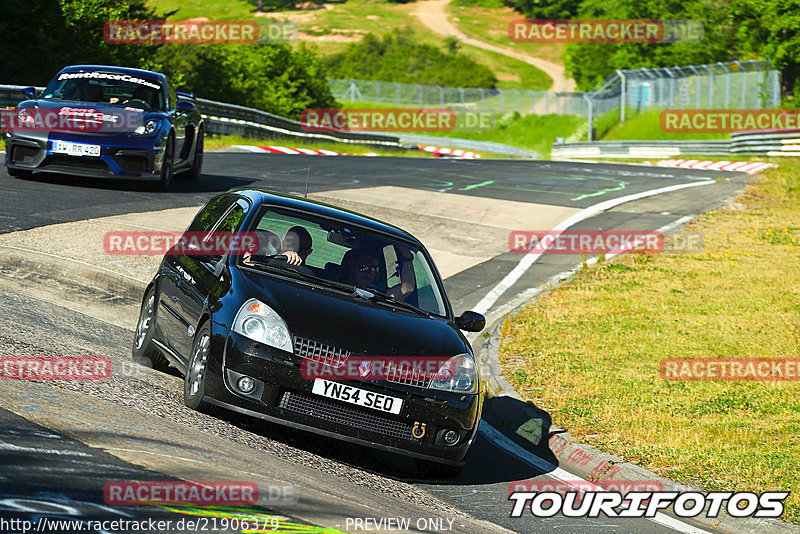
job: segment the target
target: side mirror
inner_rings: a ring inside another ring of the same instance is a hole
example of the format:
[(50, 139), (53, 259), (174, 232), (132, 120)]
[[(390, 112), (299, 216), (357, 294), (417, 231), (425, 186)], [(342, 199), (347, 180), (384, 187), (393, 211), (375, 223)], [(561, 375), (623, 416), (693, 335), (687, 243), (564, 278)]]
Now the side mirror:
[(485, 327), (486, 321), (483, 315), (473, 311), (465, 311), (463, 314), (455, 319), (456, 324), (459, 329), (470, 332), (481, 332)]
[(36, 91), (34, 87), (27, 87), (23, 89), (22, 88), (22, 93), (27, 97), (33, 99), (37, 98), (36, 97)]
[(194, 103), (187, 101), (183, 100), (179, 100), (177, 104), (177, 110), (180, 111), (187, 112), (192, 111), (196, 109), (196, 105)]

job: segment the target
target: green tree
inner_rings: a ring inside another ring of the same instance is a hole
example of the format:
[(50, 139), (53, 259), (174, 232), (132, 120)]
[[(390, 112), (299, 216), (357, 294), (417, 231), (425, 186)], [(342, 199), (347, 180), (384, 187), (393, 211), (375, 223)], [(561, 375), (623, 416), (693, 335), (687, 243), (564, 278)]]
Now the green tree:
[(291, 118), (299, 118), (302, 111), (310, 107), (329, 108), (337, 106), (326, 80), (322, 66), (313, 50), (303, 46), (294, 52), (289, 45), (164, 45), (159, 51), (157, 61), (164, 73), (170, 76), (180, 88), (194, 92), (196, 96), (255, 108)]
[(702, 42), (648, 43), (579, 43), (567, 45), (565, 55), (565, 65), (581, 90), (592, 90), (606, 77), (619, 69), (648, 68), (710, 63), (737, 59), (740, 52), (736, 34), (737, 30), (729, 11), (718, 4), (713, 5), (703, 0), (688, 0), (682, 3), (669, 0), (652, 0), (646, 3), (635, 0), (584, 0), (577, 18), (584, 19), (646, 19), (669, 20), (699, 20), (704, 23), (705, 33)]
[(6, 0), (0, 3), (0, 48), (3, 52), (2, 83), (40, 85), (46, 83), (59, 69), (71, 64), (97, 64), (147, 66), (154, 47), (143, 45), (108, 45), (103, 38), (103, 30), (105, 22), (117, 20), (149, 20), (157, 18), (154, 11), (147, 7), (144, 0)]
[(417, 42), (409, 28), (395, 30), (381, 38), (369, 33), (361, 42), (351, 44), (345, 51), (325, 58), (324, 62), (330, 77), (337, 78), (349, 78), (429, 85), (494, 88), (498, 80), (489, 68), (475, 62), (467, 56), (457, 51), (454, 46), (448, 46), (445, 51), (433, 46)]
[(575, 18), (579, 10), (581, 4), (581, 0), (504, 0), (505, 4), (513, 8), (522, 14), (527, 18), (545, 20), (562, 20)]

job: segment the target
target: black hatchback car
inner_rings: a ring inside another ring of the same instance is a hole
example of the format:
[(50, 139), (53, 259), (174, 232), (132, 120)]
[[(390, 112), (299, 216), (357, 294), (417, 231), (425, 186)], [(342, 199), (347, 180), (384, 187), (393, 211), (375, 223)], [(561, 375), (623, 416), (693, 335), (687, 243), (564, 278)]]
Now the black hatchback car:
[(133, 360), (162, 369), (173, 363), (184, 375), (184, 403), (197, 410), (220, 407), (296, 428), (413, 457), (426, 473), (451, 476), (458, 472), (477, 431), (483, 404), (482, 382), (470, 344), (461, 331), (481, 331), (486, 324), (483, 315), (469, 311), (455, 318), (437, 269), (421, 242), (397, 227), (322, 203), (256, 190), (238, 190), (214, 197), (197, 215), (184, 236), (241, 236), (257, 236), (257, 248), (204, 251), (211, 247), (189, 245), (166, 254), (157, 273), (145, 292), (133, 346)]

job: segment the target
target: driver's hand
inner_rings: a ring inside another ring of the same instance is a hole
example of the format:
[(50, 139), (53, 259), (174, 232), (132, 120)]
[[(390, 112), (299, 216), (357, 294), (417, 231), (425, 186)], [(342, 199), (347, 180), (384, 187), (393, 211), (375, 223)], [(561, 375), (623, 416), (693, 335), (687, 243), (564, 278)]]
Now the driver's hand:
[(290, 265), (299, 266), (303, 263), (302, 259), (297, 252), (293, 251), (285, 251), (280, 253), (287, 257), (287, 261)]

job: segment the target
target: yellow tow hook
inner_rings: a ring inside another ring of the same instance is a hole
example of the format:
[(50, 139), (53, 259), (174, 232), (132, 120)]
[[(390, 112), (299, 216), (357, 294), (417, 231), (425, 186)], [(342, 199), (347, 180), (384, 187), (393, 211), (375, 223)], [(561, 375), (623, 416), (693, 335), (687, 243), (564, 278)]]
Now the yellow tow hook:
[(412, 434), (414, 438), (419, 439), (423, 438), (425, 434), (426, 430), (426, 423), (415, 422), (412, 430)]

